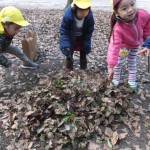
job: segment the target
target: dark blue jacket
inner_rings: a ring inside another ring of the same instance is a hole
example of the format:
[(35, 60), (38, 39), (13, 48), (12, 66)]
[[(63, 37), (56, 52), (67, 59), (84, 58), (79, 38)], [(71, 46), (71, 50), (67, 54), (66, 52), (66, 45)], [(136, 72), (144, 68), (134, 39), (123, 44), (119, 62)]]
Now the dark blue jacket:
[(150, 36), (148, 36), (144, 43), (143, 42), (142, 46), (150, 49)]
[[(67, 50), (65, 49), (68, 48), (73, 49), (74, 47), (76, 35), (76, 26), (75, 17), (71, 9), (71, 6), (68, 6), (65, 11), (64, 14), (61, 24), (60, 29), (60, 49), (64, 55), (68, 56), (69, 54)], [(83, 35), (83, 47), (88, 55), (91, 50), (91, 40), (92, 34), (94, 30), (94, 21), (93, 14), (91, 10), (91, 8), (87, 17), (86, 15), (83, 25), (83, 31), (82, 37)]]

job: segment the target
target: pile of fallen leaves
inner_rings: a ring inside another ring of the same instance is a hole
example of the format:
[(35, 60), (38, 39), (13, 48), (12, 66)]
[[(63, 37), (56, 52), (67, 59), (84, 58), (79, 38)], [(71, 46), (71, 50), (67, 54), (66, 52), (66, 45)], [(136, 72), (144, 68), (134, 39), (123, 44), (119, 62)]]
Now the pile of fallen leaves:
[[(40, 79), (38, 84), (30, 91), (19, 93), (16, 92), (10, 99), (1, 101), (5, 113), (3, 117), (3, 125), (7, 130), (5, 131), (5, 135), (15, 134), (15, 139), (7, 149), (29, 149), (34, 146), (34, 142), (39, 138), (47, 143), (44, 148), (51, 149), (85, 149), (90, 146), (99, 147), (100, 144), (105, 143), (107, 147), (113, 148), (119, 140), (124, 139), (128, 133), (122, 130), (117, 131), (120, 123), (126, 123), (128, 119), (130, 119), (129, 115), (133, 116), (136, 110), (132, 111), (127, 88), (123, 86), (122, 91), (113, 89), (112, 85), (108, 83), (106, 77), (98, 72), (90, 71), (79, 71), (67, 73), (61, 71), (50, 73), (45, 79)], [(131, 114), (129, 113), (131, 108)]]

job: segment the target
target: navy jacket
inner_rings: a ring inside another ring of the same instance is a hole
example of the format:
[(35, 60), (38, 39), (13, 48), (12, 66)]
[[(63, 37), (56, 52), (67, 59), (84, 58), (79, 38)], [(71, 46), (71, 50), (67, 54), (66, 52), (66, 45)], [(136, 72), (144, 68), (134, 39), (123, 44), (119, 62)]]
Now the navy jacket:
[[(61, 24), (60, 29), (60, 49), (64, 55), (69, 56), (69, 54), (67, 50), (65, 49), (68, 48), (73, 49), (74, 47), (76, 35), (76, 26), (75, 17), (71, 9), (71, 6), (68, 6), (65, 11), (64, 14)], [(88, 55), (91, 50), (91, 40), (92, 34), (94, 30), (94, 19), (93, 14), (91, 10), (91, 8), (87, 17), (86, 15), (83, 25), (83, 32), (82, 37), (83, 35), (83, 47), (86, 52)]]
[(142, 46), (150, 49), (150, 36), (148, 36), (144, 43), (143, 42)]

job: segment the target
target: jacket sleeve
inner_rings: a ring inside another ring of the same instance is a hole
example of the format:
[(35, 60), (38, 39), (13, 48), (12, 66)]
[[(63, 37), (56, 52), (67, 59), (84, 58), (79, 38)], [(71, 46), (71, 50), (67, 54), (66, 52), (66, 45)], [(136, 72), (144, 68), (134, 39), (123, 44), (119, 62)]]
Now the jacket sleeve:
[(119, 54), (119, 52), (122, 47), (122, 36), (120, 32), (118, 30), (114, 29), (113, 33), (112, 31), (112, 37), (111, 35), (110, 42), (108, 47), (107, 56), (107, 61), (108, 67), (113, 68), (116, 66), (118, 60)]
[(62, 19), (59, 32), (60, 34), (59, 43), (60, 41), (59, 45), (60, 43), (60, 49), (62, 52), (65, 51), (66, 48), (70, 48), (71, 49), (72, 48), (70, 34), (71, 36), (71, 32), (72, 20), (68, 17), (67, 13), (65, 13)]
[(142, 47), (145, 47), (150, 49), (150, 36), (148, 37), (147, 38), (143, 44), (142, 43)]
[(1, 52), (0, 55), (0, 65), (2, 65), (7, 68), (9, 68), (11, 66), (12, 62), (5, 57)]
[(84, 49), (86, 52), (86, 54), (89, 54), (91, 50), (91, 40), (92, 34), (94, 30), (94, 22), (95, 24), (93, 14), (91, 10), (90, 13), (86, 23), (87, 25), (86, 32), (85, 30), (84, 43)]

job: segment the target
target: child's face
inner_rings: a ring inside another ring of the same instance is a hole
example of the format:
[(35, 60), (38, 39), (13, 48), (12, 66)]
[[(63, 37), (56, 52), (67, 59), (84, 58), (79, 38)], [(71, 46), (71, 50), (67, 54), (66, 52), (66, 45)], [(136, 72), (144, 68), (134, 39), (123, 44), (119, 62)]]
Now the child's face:
[(77, 9), (77, 12), (76, 16), (78, 19), (82, 19), (86, 17), (89, 13), (89, 8), (87, 9)]
[(120, 2), (118, 7), (117, 14), (118, 15), (124, 20), (129, 21), (133, 20), (135, 17), (137, 12), (136, 5), (136, 0), (121, 0), (121, 2)]
[(5, 23), (4, 28), (6, 33), (10, 36), (14, 36), (20, 32), (21, 26), (20, 26), (16, 24), (8, 24), (10, 25), (6, 24)]

